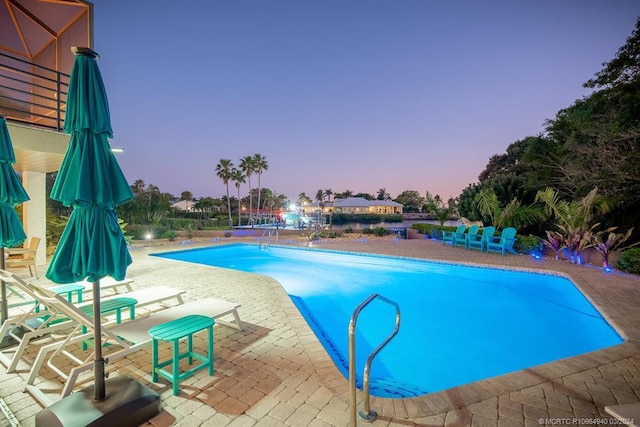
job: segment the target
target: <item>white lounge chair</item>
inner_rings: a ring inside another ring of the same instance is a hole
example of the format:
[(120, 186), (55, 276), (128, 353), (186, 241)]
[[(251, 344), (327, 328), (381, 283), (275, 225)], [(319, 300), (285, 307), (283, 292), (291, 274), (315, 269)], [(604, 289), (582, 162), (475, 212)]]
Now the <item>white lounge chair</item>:
[[(102, 327), (103, 344), (110, 344), (104, 347), (104, 351), (109, 352), (103, 356), (112, 362), (135, 352), (151, 344), (152, 340), (148, 333), (149, 329), (157, 325), (192, 314), (200, 314), (216, 319), (218, 323), (242, 330), (242, 324), (237, 310), (241, 305), (213, 298), (205, 298), (156, 312), (149, 315), (115, 325)], [(63, 298), (45, 289), (29, 284), (39, 299), (44, 301), (89, 330), (87, 334), (72, 333), (63, 341), (50, 344), (41, 347), (28, 376), (26, 390), (45, 406), (53, 403), (35, 383), (43, 363), (65, 380), (60, 399), (72, 393), (80, 374), (93, 370), (93, 353), (81, 359), (69, 352), (69, 346), (93, 338), (93, 319)], [(67, 373), (54, 362), (58, 356), (66, 356), (61, 366), (69, 367), (69, 362), (76, 365)], [(218, 318), (233, 314), (234, 322), (226, 322)]]
[[(31, 287), (24, 281), (11, 272), (0, 270), (0, 279), (25, 296), (21, 301), (30, 301), (28, 305), (23, 306), (26, 310), (20, 315), (7, 319), (0, 329), (0, 336), (11, 335), (16, 341), (18, 345), (0, 350), (0, 362), (7, 367), (7, 372), (14, 372), (19, 362), (23, 357), (28, 345), (36, 339), (47, 336), (54, 341), (60, 341), (63, 337), (54, 338), (52, 334), (65, 330), (74, 329), (75, 325), (65, 313), (59, 311), (57, 307), (40, 300)], [(186, 291), (165, 286), (155, 286), (150, 288), (114, 295), (104, 298), (103, 301), (108, 301), (117, 298), (132, 298), (136, 300), (135, 308), (148, 307), (155, 304), (162, 304), (165, 309), (168, 303), (179, 304), (184, 304), (183, 296)], [(129, 290), (132, 280), (118, 282), (107, 282), (109, 286), (115, 283), (119, 286), (125, 285)], [(45, 306), (46, 311), (38, 311), (40, 304)], [(55, 286), (51, 288), (43, 288), (57, 293)], [(85, 302), (79, 307), (85, 307), (91, 303)]]

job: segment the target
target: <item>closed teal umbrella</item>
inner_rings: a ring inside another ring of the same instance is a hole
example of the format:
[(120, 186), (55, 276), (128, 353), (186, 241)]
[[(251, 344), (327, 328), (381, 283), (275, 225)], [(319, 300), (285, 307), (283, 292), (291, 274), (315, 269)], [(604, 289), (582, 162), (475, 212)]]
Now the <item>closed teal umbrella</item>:
[(124, 279), (128, 265), (132, 262), (124, 236), (118, 224), (115, 208), (133, 198), (133, 194), (111, 150), (107, 138), (112, 136), (108, 103), (102, 77), (96, 62), (98, 55), (89, 48), (74, 48), (75, 62), (70, 78), (64, 131), (71, 134), (70, 142), (51, 193), (51, 198), (74, 208), (64, 230), (46, 274), (50, 280), (62, 284), (85, 280), (93, 282), (93, 296), (95, 331), (95, 400), (105, 399), (105, 381), (100, 319), (100, 279), (109, 276), (119, 280)]
[[(0, 115), (0, 265), (3, 270), (5, 267), (5, 247), (14, 247), (20, 245), (25, 241), (26, 237), (23, 227), (13, 206), (30, 200), (22, 185), (20, 180), (12, 166), (16, 161), (12, 144), (4, 116)], [(5, 283), (0, 281), (0, 295), (1, 299), (0, 316), (0, 324), (6, 320), (8, 316), (8, 306), (6, 296), (6, 287)]]

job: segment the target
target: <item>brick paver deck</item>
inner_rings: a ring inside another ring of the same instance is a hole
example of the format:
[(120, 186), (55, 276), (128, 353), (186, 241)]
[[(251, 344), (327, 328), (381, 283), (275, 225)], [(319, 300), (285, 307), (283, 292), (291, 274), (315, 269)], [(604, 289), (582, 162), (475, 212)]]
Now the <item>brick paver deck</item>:
[[(202, 372), (184, 381), (179, 396), (173, 396), (169, 382), (150, 383), (151, 354), (149, 348), (107, 366), (107, 372), (133, 376), (161, 394), (163, 411), (146, 425), (153, 426), (347, 426), (349, 422), (348, 384), (280, 285), (269, 277), (151, 257), (148, 253), (196, 247), (192, 244), (137, 249), (132, 251), (134, 262), (127, 272), (137, 288), (164, 285), (186, 289), (185, 301), (211, 296), (241, 303), (240, 314), (246, 328), (241, 332), (222, 326), (215, 327), (215, 375), (211, 377)], [(604, 405), (640, 402), (640, 278), (550, 259), (535, 260), (527, 256), (503, 256), (449, 247), (427, 240), (381, 240), (369, 237), (366, 241), (331, 239), (318, 243), (319, 248), (368, 252), (511, 268), (555, 271), (570, 277), (626, 340), (624, 344), (416, 398), (406, 399), (372, 399), (371, 407), (380, 415), (373, 426), (536, 426), (562, 421), (566, 425), (595, 425), (613, 421), (604, 411)], [(17, 373), (8, 374), (0, 365), (0, 394), (23, 427), (34, 425), (35, 414), (42, 408), (22, 390), (29, 366), (22, 361)], [(47, 383), (56, 392), (56, 375), (46, 374)], [(0, 415), (0, 426), (10, 425)], [(291, 239), (287, 244), (304, 245)]]

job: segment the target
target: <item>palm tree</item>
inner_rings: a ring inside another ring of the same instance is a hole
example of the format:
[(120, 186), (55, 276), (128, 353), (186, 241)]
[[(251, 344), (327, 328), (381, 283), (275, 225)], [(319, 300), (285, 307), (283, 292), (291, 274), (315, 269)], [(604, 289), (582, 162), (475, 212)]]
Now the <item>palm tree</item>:
[(255, 154), (253, 157), (254, 165), (253, 171), (257, 174), (258, 178), (258, 198), (257, 209), (260, 210), (260, 199), (261, 191), (260, 193), (261, 186), (260, 182), (261, 176), (264, 171), (268, 170), (268, 163), (265, 157), (259, 154)]
[(390, 200), (391, 197), (390, 197), (389, 193), (386, 192), (386, 188), (380, 188), (378, 191), (377, 196), (377, 200)]
[(189, 191), (183, 191), (181, 194), (180, 200), (187, 202), (185, 205), (187, 211), (191, 211), (190, 210), (189, 202), (192, 202), (194, 198), (192, 193)]
[(586, 196), (579, 200), (573, 200), (569, 202), (560, 199), (558, 192), (552, 188), (548, 187), (544, 190), (540, 190), (536, 195), (535, 201), (544, 203), (546, 213), (555, 217), (558, 221), (561, 227), (584, 231), (590, 228), (594, 215), (605, 214), (611, 210), (611, 206), (605, 198), (597, 194), (598, 189), (595, 186)]
[(227, 159), (221, 159), (219, 163), (216, 166), (216, 174), (223, 182), (226, 186), (226, 191), (228, 210), (229, 225), (231, 228), (233, 224), (231, 216), (231, 212), (229, 192), (229, 182), (232, 178), (232, 170), (234, 165), (231, 160)]
[(327, 198), (327, 202), (331, 202), (331, 196), (333, 195), (333, 191), (330, 189), (326, 189), (325, 191), (324, 189), (324, 194)]
[(238, 225), (241, 226), (241, 216), (240, 195), (240, 188), (242, 183), (245, 183), (245, 176), (241, 170), (233, 168), (231, 172), (231, 180), (234, 181), (238, 196)]
[(475, 200), (478, 209), (481, 214), (490, 218), (491, 224), (500, 230), (506, 227), (514, 227), (517, 229), (525, 225), (529, 225), (533, 224), (539, 220), (541, 216), (541, 212), (538, 207), (530, 205), (522, 205), (519, 200), (515, 197), (506, 207), (502, 208), (496, 194), (491, 189), (483, 189), (476, 195)]
[(251, 218), (252, 212), (252, 194), (251, 179), (250, 181), (251, 176), (255, 171), (255, 164), (253, 156), (246, 156), (241, 158), (239, 167), (242, 171), (247, 179), (249, 188), (249, 215)]

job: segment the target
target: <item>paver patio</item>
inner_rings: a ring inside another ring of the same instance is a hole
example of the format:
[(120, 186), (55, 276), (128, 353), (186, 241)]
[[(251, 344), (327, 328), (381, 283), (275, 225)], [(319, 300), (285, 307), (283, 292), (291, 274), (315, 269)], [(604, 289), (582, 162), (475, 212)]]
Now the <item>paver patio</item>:
[[(132, 250), (134, 261), (127, 273), (136, 288), (164, 285), (186, 289), (186, 301), (211, 296), (241, 303), (240, 314), (246, 328), (242, 332), (223, 326), (215, 327), (215, 374), (211, 377), (202, 372), (182, 382), (180, 395), (173, 396), (169, 382), (151, 383), (151, 359), (150, 348), (106, 366), (111, 375), (131, 375), (161, 394), (163, 411), (146, 425), (153, 426), (347, 426), (349, 422), (349, 401), (348, 384), (280, 285), (270, 277), (152, 257), (148, 253), (227, 243), (219, 241), (156, 247), (145, 247)], [(530, 426), (562, 422), (571, 425), (595, 425), (614, 421), (604, 411), (604, 405), (640, 402), (640, 278), (587, 266), (578, 266), (550, 259), (536, 260), (527, 256), (500, 256), (444, 246), (437, 242), (422, 239), (399, 240), (369, 238), (365, 241), (330, 239), (316, 243), (319, 248), (368, 252), (511, 268), (556, 271), (570, 277), (626, 340), (624, 344), (416, 398), (406, 399), (372, 398), (371, 406), (380, 415), (375, 426)], [(16, 373), (8, 374), (0, 366), (0, 394), (23, 427), (35, 425), (35, 415), (41, 408), (30, 395), (22, 391), (29, 366), (22, 361)], [(55, 376), (42, 370), (48, 385), (55, 389), (57, 381)], [(293, 239), (284, 244), (303, 245), (307, 243)], [(194, 346), (203, 346), (203, 338), (195, 337)], [(0, 416), (0, 426), (11, 425)]]

